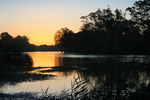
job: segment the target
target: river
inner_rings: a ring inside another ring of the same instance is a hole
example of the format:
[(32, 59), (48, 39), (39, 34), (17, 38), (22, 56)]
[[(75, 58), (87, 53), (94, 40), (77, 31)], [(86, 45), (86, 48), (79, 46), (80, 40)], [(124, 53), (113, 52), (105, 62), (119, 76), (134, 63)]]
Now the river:
[[(76, 78), (81, 77), (81, 80), (86, 81), (89, 83), (89, 87), (93, 86), (97, 88), (105, 89), (108, 87), (112, 89), (113, 90), (117, 89), (119, 87), (125, 88), (129, 88), (134, 91), (135, 87), (133, 86), (141, 86), (139, 85), (143, 84), (146, 86), (150, 84), (150, 78), (149, 69), (146, 69), (145, 67), (149, 61), (150, 56), (140, 55), (117, 55), (119, 56), (113, 55), (91, 55), (69, 54), (64, 54), (60, 52), (24, 52), (27, 54), (32, 58), (33, 62), (33, 66), (34, 70), (28, 72), (28, 73), (39, 74), (41, 75), (35, 78), (37, 79), (35, 79), (30, 77), (26, 78), (19, 76), (20, 74), (19, 75), (6, 77), (5, 79), (1, 79), (0, 86), (0, 92), (3, 93), (11, 93), (30, 92), (41, 93), (47, 89), (48, 89), (48, 93), (59, 93), (63, 90), (67, 90), (71, 88), (71, 84), (74, 80)], [(67, 67), (68, 69), (63, 70), (63, 67)], [(46, 74), (46, 78), (42, 79), (41, 78), (41, 77), (45, 77)], [(147, 63), (144, 65), (140, 65), (144, 63)]]

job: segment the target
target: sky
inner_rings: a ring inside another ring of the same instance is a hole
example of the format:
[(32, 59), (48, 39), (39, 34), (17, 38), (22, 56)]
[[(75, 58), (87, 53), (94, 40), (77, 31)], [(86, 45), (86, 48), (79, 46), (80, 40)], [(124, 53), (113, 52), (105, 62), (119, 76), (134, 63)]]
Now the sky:
[(138, 0), (0, 0), (0, 33), (5, 32), (7, 32), (14, 37), (18, 35), (24, 36), (24, 35), (28, 37), (31, 44), (42, 45), (44, 44), (49, 45), (54, 45), (54, 34), (59, 30), (62, 28), (66, 27), (70, 29), (75, 32), (78, 32), (82, 24), (81, 21), (80, 17), (83, 16), (87, 15), (92, 12), (95, 12), (98, 8), (102, 9), (107, 8), (108, 4), (110, 6), (112, 10), (114, 10), (118, 8), (124, 11), (127, 7), (131, 7), (134, 3), (134, 2)]

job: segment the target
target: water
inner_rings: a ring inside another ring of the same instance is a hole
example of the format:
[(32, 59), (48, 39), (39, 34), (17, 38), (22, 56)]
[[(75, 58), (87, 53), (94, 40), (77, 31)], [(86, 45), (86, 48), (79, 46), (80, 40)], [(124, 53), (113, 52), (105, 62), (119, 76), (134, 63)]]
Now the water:
[[(1, 71), (0, 88), (0, 92), (3, 93), (10, 93), (31, 92), (41, 92), (49, 88), (48, 92), (51, 93), (59, 93), (63, 90), (67, 90), (71, 88), (71, 83), (74, 79), (74, 77), (82, 77), (82, 80), (86, 81), (93, 86), (97, 88), (101, 88), (103, 90), (108, 88), (112, 90), (119, 89), (117, 88), (125, 89), (129, 89), (133, 91), (135, 91), (135, 87), (139, 87), (142, 85), (146, 86), (150, 85), (150, 77), (149, 68), (146, 67), (148, 66), (150, 59), (149, 61), (150, 56), (140, 55), (125, 55), (127, 56), (121, 55), (117, 56), (113, 55), (105, 56), (107, 55), (90, 55), (68, 54), (64, 54), (60, 52), (24, 52), (27, 54), (32, 58), (33, 62), (33, 66), (34, 70), (30, 71), (29, 70), (26, 74), (22, 73), (12, 74), (11, 72), (4, 74)], [(29, 74), (34, 74), (32, 75), (27, 75)], [(67, 67), (67, 69), (63, 68)], [(55, 67), (54, 69), (52, 68)]]

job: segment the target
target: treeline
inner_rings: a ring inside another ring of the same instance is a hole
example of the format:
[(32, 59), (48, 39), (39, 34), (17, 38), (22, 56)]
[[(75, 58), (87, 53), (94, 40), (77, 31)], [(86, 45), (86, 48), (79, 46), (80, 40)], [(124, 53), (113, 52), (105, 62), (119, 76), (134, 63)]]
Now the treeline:
[(109, 54), (150, 54), (150, 1), (148, 0), (139, 0), (141, 1), (136, 1), (132, 7), (127, 7), (126, 12), (120, 11), (122, 10), (116, 9), (113, 13), (109, 6), (107, 9), (103, 9), (103, 10), (99, 9), (95, 12), (93, 12), (86, 16), (81, 16), (82, 22), (83, 26), (82, 24), (80, 31), (76, 33), (67, 28), (63, 28), (55, 33), (55, 44), (59, 46), (63, 52), (80, 53), (88, 53)]
[(60, 48), (56, 45), (44, 45), (36, 46), (34, 45), (33, 51), (60, 51)]
[(1, 32), (0, 39), (0, 52), (20, 52), (35, 51), (56, 51), (60, 49), (56, 46), (50, 45), (51, 46), (45, 45), (43, 45), (37, 46), (33, 44), (31, 44), (30, 45), (29, 40), (27, 36), (19, 36), (19, 35), (15, 37), (11, 36), (9, 33), (5, 32), (3, 32), (2, 34)]

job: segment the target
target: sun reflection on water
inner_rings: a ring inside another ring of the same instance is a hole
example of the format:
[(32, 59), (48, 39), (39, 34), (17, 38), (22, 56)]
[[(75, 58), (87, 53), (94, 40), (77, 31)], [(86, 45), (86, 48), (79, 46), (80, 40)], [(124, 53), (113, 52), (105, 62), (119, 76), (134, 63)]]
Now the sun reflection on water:
[[(42, 93), (42, 90), (46, 90), (48, 87), (48, 93), (59, 93), (63, 90), (66, 90), (71, 89), (71, 85), (77, 78), (84, 82), (87, 82), (89, 90), (93, 86), (97, 88), (106, 89), (106, 90), (111, 88), (115, 90), (116, 88), (120, 86), (124, 89), (129, 88), (134, 89), (134, 87), (133, 88), (129, 87), (130, 84), (137, 87), (144, 83), (145, 86), (148, 86), (150, 83), (149, 67), (145, 69), (145, 65), (141, 67), (137, 66), (138, 64), (129, 63), (125, 63), (125, 62), (136, 61), (140, 61), (140, 66), (141, 66), (141, 61), (145, 61), (150, 59), (143, 56), (139, 56), (134, 58), (134, 56), (117, 56), (117, 57), (110, 55), (112, 56), (106, 56), (96, 55), (94, 58), (94, 55), (83, 55), (67, 54), (63, 54), (60, 52), (29, 52), (27, 53), (33, 60), (33, 70), (28, 72), (28, 74), (26, 70), (22, 75), (18, 73), (13, 75), (12, 73), (10, 76), (10, 73), (4, 77), (4, 83), (7, 77), (8, 78), (7, 82), (2, 84), (3, 81), (0, 82), (1, 87), (0, 88), (0, 92), (5, 93), (9, 93), (30, 92), (35, 92)], [(117, 61), (115, 62), (111, 63), (113, 62), (111, 61)], [(0, 74), (3, 75), (5, 74)]]
[(61, 59), (60, 55), (62, 55), (62, 53), (60, 52), (34, 52), (36, 53), (31, 52), (31, 54), (29, 51), (28, 55), (33, 59), (33, 67), (48, 67), (61, 66)]

